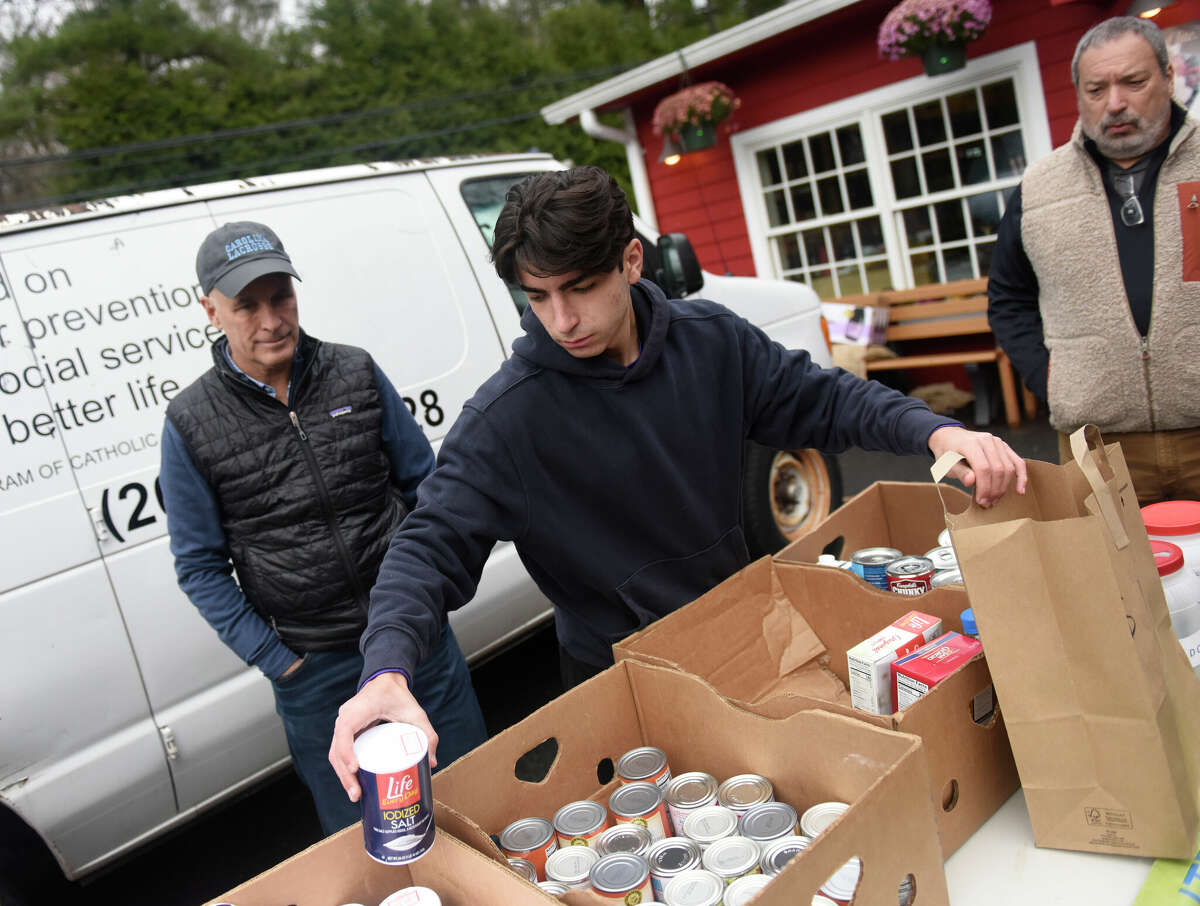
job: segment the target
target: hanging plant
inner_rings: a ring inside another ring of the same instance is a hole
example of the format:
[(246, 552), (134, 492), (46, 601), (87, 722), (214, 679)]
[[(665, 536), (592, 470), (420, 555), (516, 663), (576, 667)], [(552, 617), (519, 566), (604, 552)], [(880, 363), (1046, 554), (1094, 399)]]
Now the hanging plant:
[(678, 141), (685, 150), (696, 150), (702, 147), (708, 147), (715, 143), (715, 127), (739, 107), (741, 102), (727, 85), (716, 81), (709, 81), (686, 87), (664, 98), (656, 105), (652, 121), (652, 129), (657, 136), (668, 135)]
[(885, 18), (879, 29), (877, 42), (880, 55), (883, 59), (896, 60), (906, 56), (920, 56), (925, 60), (926, 68), (931, 74), (965, 66), (965, 44), (983, 35), (991, 19), (992, 7), (989, 0), (902, 0)]

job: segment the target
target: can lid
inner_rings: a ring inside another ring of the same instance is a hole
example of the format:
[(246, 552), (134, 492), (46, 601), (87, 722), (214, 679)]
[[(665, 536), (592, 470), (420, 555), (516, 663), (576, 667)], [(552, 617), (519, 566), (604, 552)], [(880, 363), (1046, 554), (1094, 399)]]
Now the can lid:
[(1184, 563), (1184, 555), (1182, 549), (1177, 545), (1170, 542), (1152, 538), (1149, 542), (1160, 577), (1169, 575), (1181, 569)]
[(771, 882), (771, 876), (760, 874), (754, 874), (741, 877), (732, 881), (725, 891), (723, 900), (724, 906), (744, 906), (750, 899)]
[(957, 563), (956, 553), (951, 546), (938, 546), (926, 552), (923, 556), (934, 564), (935, 568), (941, 570), (955, 567)]
[(857, 857), (853, 857), (830, 876), (821, 889), (821, 893), (835, 900), (848, 900), (852, 897), (856, 890), (861, 872), (861, 860)]
[(723, 806), (715, 805), (701, 808), (691, 813), (685, 818), (683, 831), (686, 836), (701, 843), (705, 843), (726, 837), (734, 832), (738, 823), (737, 813)]
[(959, 568), (955, 567), (937, 571), (930, 581), (931, 586), (935, 588), (953, 585), (964, 585), (962, 574)]
[(763, 872), (770, 876), (777, 875), (789, 861), (811, 844), (811, 838), (803, 835), (795, 835), (778, 839), (767, 845), (764, 850), (760, 865)]
[(601, 857), (591, 868), (589, 875), (591, 884), (599, 893), (622, 893), (641, 887), (649, 877), (649, 865), (645, 858), (633, 853), (615, 853)]
[(729, 836), (714, 842), (703, 852), (702, 863), (704, 868), (723, 877), (739, 876), (758, 866), (760, 855), (760, 848), (756, 842), (742, 836)]
[(928, 574), (934, 573), (934, 562), (925, 557), (911, 556), (905, 556), (888, 564), (885, 571), (889, 577), (904, 577)]
[(830, 801), (816, 804), (805, 811), (801, 819), (801, 828), (805, 835), (814, 837), (822, 832), (850, 807), (847, 803)]
[(1148, 534), (1173, 536), (1200, 533), (1200, 501), (1174, 500), (1150, 504), (1140, 509)]
[(646, 857), (654, 874), (673, 873), (700, 866), (701, 852), (698, 843), (685, 837), (674, 836), (662, 839), (653, 844)]
[(617, 760), (616, 771), (619, 776), (631, 780), (647, 780), (659, 774), (667, 766), (667, 759), (665, 754), (661, 749), (651, 746), (645, 746), (628, 751)]
[(515, 852), (526, 852), (540, 847), (548, 842), (555, 834), (549, 821), (543, 818), (532, 817), (517, 820), (506, 827), (500, 835), (500, 849)]
[(554, 881), (542, 881), (537, 883), (537, 886), (545, 892), (555, 896), (560, 896), (568, 892), (568, 887), (560, 882)]
[(683, 808), (691, 808), (712, 800), (716, 793), (718, 785), (713, 776), (703, 772), (688, 772), (674, 777), (667, 785), (665, 793), (668, 803)]
[(534, 865), (528, 860), (516, 857), (507, 857), (507, 862), (517, 873), (531, 881), (536, 882), (537, 878), (537, 871)]
[(626, 818), (640, 817), (649, 813), (659, 806), (663, 800), (662, 790), (654, 783), (639, 781), (619, 786), (611, 795), (609, 801), (609, 809), (616, 816)]
[(546, 873), (554, 880), (569, 884), (579, 883), (589, 878), (590, 869), (601, 857), (597, 851), (587, 846), (569, 846), (557, 849), (546, 858)]
[(767, 841), (793, 834), (797, 825), (798, 817), (794, 808), (784, 802), (768, 802), (753, 806), (742, 816), (741, 827), (741, 835), (757, 841)]
[(360, 769), (376, 774), (397, 772), (418, 764), (428, 754), (428, 739), (421, 729), (411, 724), (396, 722), (377, 724), (363, 732), (354, 740), (353, 749)]
[(977, 635), (978, 631), (972, 608), (967, 608), (961, 612), (960, 617), (964, 635)]
[(668, 906), (716, 906), (720, 904), (726, 889), (723, 879), (709, 871), (701, 869), (695, 869), (685, 872), (667, 882), (663, 891), (663, 897)]
[(379, 906), (441, 906), (441, 900), (437, 893), (429, 887), (414, 886), (399, 890), (386, 897)]
[(639, 853), (647, 851), (652, 842), (652, 835), (647, 828), (632, 824), (620, 824), (604, 831), (596, 841), (596, 847), (602, 854), (625, 853)]
[(718, 803), (736, 811), (744, 811), (753, 805), (773, 800), (773, 785), (766, 778), (756, 774), (742, 774), (733, 776), (720, 784), (717, 791)]
[(607, 811), (602, 803), (591, 800), (580, 800), (563, 805), (555, 814), (552, 822), (555, 829), (566, 836), (590, 833), (604, 827), (607, 822)]
[(899, 549), (884, 547), (874, 547), (861, 549), (852, 553), (850, 562), (862, 565), (881, 565), (903, 557), (902, 553)]

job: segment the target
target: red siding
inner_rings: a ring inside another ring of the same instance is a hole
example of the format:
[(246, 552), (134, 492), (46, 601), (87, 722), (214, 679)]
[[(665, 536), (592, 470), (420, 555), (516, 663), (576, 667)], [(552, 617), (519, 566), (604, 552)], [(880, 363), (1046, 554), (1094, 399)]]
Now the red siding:
[[(922, 74), (921, 62), (910, 58), (896, 62), (880, 61), (875, 43), (878, 26), (895, 0), (866, 0), (691, 73), (693, 82), (716, 78), (732, 86), (743, 105), (720, 129), (716, 147), (686, 155), (672, 168), (657, 161), (663, 141), (651, 131), (650, 121), (655, 103), (678, 86), (669, 83), (639, 96), (633, 106), (640, 140), (646, 151), (651, 189), (661, 232), (687, 232), (706, 269), (750, 275), (754, 269), (728, 138), (731, 132), (752, 128)], [(1123, 12), (1122, 4), (1109, 0), (1053, 6), (1049, 0), (993, 0), (993, 21), (984, 37), (968, 46), (968, 57), (979, 57), (1035, 38), (1052, 142), (1056, 146), (1068, 140), (1076, 118), (1075, 97), (1068, 70), (1076, 42), (1087, 28), (1106, 17)], [(1200, 0), (1183, 0), (1198, 7)]]

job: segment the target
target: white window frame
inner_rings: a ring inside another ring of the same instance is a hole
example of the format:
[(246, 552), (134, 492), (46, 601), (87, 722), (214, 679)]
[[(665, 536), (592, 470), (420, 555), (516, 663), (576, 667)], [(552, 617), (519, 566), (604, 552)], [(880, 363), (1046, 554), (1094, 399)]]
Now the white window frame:
[[(876, 204), (860, 213), (862, 217), (876, 211), (881, 219), (892, 285), (900, 289), (911, 286), (906, 244), (897, 228), (894, 213), (901, 205), (894, 197), (880, 114), (904, 105), (914, 105), (1003, 77), (1012, 78), (1028, 165), (1053, 150), (1035, 42), (1031, 41), (971, 60), (961, 70), (937, 76), (918, 76), (731, 135), (731, 149), (756, 272), (759, 276), (772, 277), (778, 274), (768, 238), (769, 228), (756, 159), (756, 152), (852, 122), (859, 123), (867, 153), (867, 170)], [(962, 195), (960, 189), (923, 198), (938, 201), (940, 194)], [(985, 192), (989, 183), (969, 187)]]

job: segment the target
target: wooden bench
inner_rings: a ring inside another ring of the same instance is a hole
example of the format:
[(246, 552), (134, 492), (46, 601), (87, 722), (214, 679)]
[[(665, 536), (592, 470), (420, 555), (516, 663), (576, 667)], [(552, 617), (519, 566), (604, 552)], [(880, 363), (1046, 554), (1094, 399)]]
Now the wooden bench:
[[(992, 336), (987, 319), (987, 278), (981, 278), (921, 286), (905, 290), (892, 290), (831, 300), (849, 306), (877, 305), (887, 307), (889, 315), (886, 339), (888, 343), (927, 339)], [(1016, 379), (1008, 356), (993, 341), (989, 348), (908, 355), (866, 361), (867, 373), (888, 370), (905, 370), (958, 365), (976, 365), (994, 362), (997, 367), (1006, 421), (1010, 427), (1018, 427), (1021, 419)], [(972, 382), (976, 395), (976, 425), (986, 425), (990, 419), (990, 400), (986, 388), (972, 373)], [(1036, 414), (1036, 400), (1028, 390), (1022, 387), (1026, 417), (1032, 419)]]

